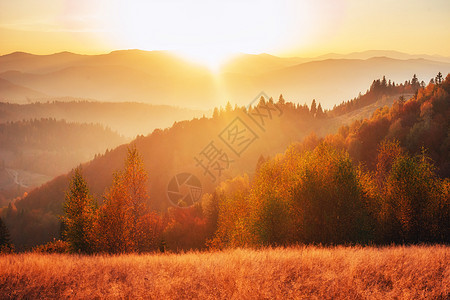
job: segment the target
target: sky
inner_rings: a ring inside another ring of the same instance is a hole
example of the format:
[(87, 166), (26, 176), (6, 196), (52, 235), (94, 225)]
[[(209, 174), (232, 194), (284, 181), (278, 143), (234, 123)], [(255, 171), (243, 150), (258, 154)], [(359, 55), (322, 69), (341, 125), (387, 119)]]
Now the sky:
[(220, 63), (234, 53), (267, 53), (280, 56), (312, 57), (328, 53), (347, 53), (368, 50), (395, 50), (412, 54), (424, 54), (450, 56), (450, 1), (446, 0), (400, 0), (396, 1), (384, 0), (371, 1), (367, 0), (229, 0), (225, 1), (205, 0), (150, 0), (144, 1), (112, 0), (0, 0), (0, 55), (20, 51), (38, 54), (47, 54), (64, 51), (88, 54), (103, 53), (121, 49), (170, 50), (188, 58), (211, 65)]

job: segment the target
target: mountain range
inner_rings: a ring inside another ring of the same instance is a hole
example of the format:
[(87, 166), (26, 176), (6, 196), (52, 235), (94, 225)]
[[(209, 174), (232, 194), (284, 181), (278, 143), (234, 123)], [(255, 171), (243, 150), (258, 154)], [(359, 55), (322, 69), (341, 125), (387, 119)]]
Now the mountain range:
[(279, 57), (267, 54), (241, 54), (230, 59), (216, 74), (203, 66), (186, 61), (167, 51), (122, 50), (100, 55), (83, 55), (65, 52), (48, 55), (36, 55), (20, 52), (0, 56), (0, 100), (15, 103), (25, 103), (52, 97), (79, 97), (114, 102), (134, 101), (152, 104), (162, 104), (194, 108), (210, 109), (216, 106), (222, 105), (229, 101), (234, 104), (246, 105), (262, 91), (270, 96), (277, 97), (280, 93), (297, 103), (310, 103), (312, 99), (316, 99), (326, 108), (331, 108), (335, 105), (366, 91), (368, 81), (385, 76), (400, 84), (415, 75), (426, 83), (439, 72), (445, 74), (450, 71), (450, 57), (423, 55), (411, 55), (393, 51), (371, 51), (352, 53), (347, 55), (331, 54), (320, 56), (315, 58)]

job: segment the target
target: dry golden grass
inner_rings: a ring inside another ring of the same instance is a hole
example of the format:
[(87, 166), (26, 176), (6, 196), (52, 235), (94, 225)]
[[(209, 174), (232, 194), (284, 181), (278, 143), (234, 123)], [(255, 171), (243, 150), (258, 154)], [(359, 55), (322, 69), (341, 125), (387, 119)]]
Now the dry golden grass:
[(59, 299), (64, 298), (87, 299), (98, 298), (121, 299), (303, 299), (450, 299), (450, 248), (446, 246), (376, 247), (348, 247), (322, 248), (308, 247), (266, 249), (262, 250), (239, 249), (220, 252), (193, 252), (184, 254), (95, 256), (24, 254), (0, 256), (0, 299), (18, 298), (27, 299), (44, 298)]

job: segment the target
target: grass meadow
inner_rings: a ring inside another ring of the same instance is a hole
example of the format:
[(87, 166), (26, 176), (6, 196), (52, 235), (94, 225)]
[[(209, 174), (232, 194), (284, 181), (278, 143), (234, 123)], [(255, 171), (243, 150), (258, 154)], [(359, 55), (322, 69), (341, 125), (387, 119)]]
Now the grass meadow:
[(429, 246), (353, 247), (326, 247), (306, 246), (266, 249), (238, 249), (215, 252), (191, 252), (179, 254), (139, 254), (89, 256), (33, 253), (0, 255), (0, 299), (276, 299), (450, 299), (450, 246)]

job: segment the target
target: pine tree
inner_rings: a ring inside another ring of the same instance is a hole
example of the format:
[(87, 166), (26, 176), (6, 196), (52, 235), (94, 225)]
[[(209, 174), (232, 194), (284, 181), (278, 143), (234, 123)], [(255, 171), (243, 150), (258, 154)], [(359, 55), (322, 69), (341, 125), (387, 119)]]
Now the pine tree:
[(381, 82), (381, 86), (384, 88), (387, 87), (387, 82), (385, 76), (384, 75)]
[(317, 111), (317, 107), (315, 99), (313, 99), (310, 110), (311, 115), (314, 116), (315, 116), (315, 115)]
[(436, 84), (441, 84), (442, 82), (442, 77), (443, 77), (441, 72), (439, 72), (436, 77), (436, 81), (435, 79)]
[(10, 237), (9, 232), (6, 226), (6, 225), (0, 217), (0, 250), (4, 247), (9, 247), (11, 243), (10, 241)]
[(413, 87), (418, 87), (419, 85), (419, 81), (416, 75), (417, 74), (414, 74), (412, 79), (411, 81), (411, 85), (412, 83)]
[(219, 111), (217, 107), (215, 107), (213, 113), (213, 119), (217, 119), (219, 116)]
[(64, 224), (63, 228), (62, 237), (68, 242), (72, 252), (92, 253), (93, 249), (93, 241), (92, 237), (96, 205), (90, 193), (86, 182), (81, 173), (81, 168), (76, 168), (70, 184), (70, 190), (66, 193), (64, 207), (64, 215), (61, 219)]
[(257, 106), (264, 106), (266, 103), (266, 101), (264, 96), (261, 96), (259, 100), (259, 102)]
[(227, 113), (231, 113), (233, 110), (231, 103), (228, 101), (225, 107), (225, 112)]
[(326, 115), (325, 114), (320, 103), (319, 104), (317, 108), (316, 117), (318, 118), (322, 118)]
[(257, 172), (266, 161), (266, 157), (265, 159), (264, 156), (261, 154), (257, 162), (256, 166), (256, 170)]

